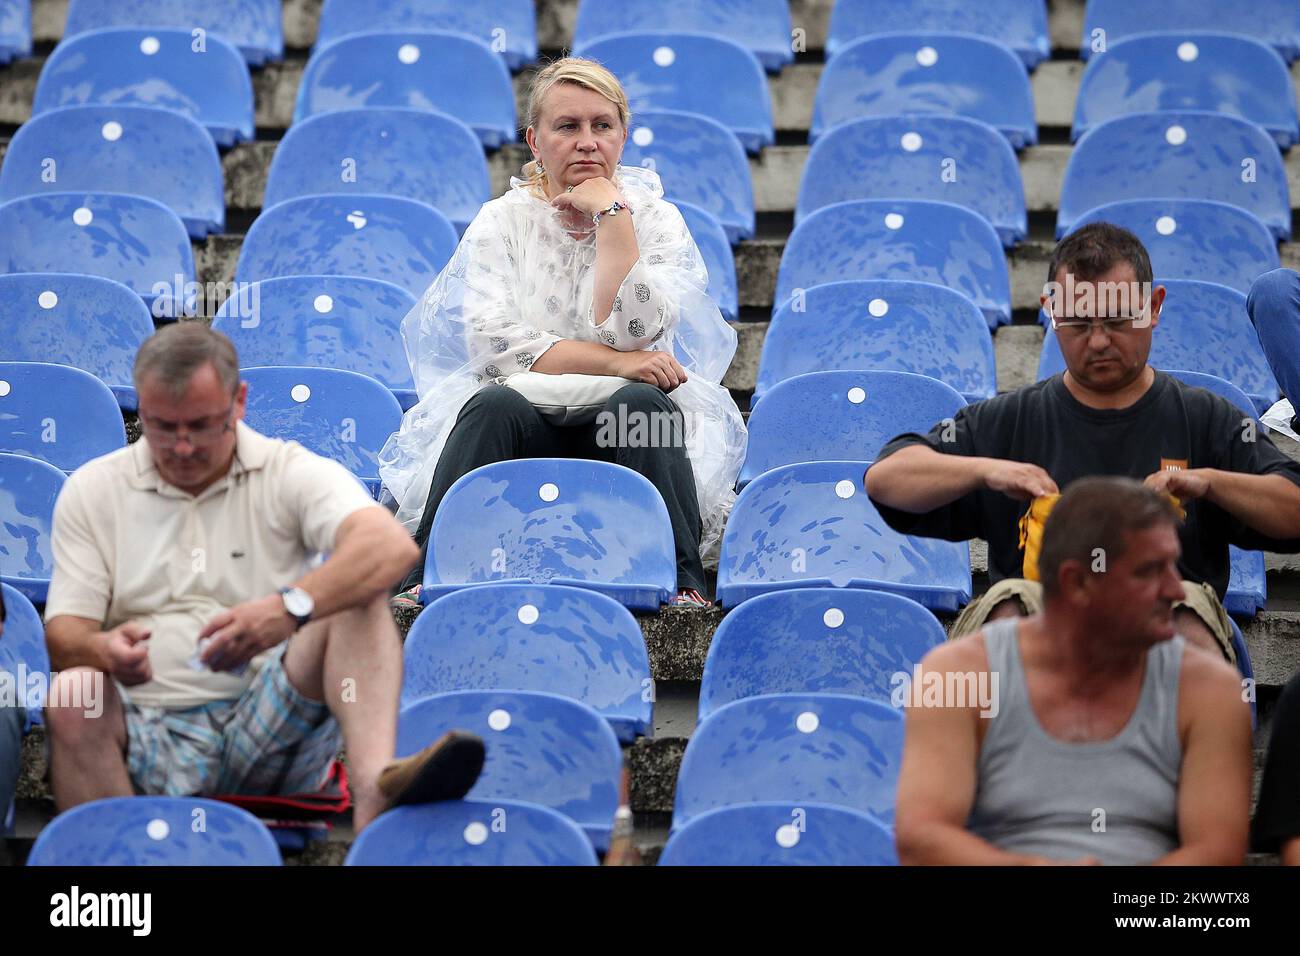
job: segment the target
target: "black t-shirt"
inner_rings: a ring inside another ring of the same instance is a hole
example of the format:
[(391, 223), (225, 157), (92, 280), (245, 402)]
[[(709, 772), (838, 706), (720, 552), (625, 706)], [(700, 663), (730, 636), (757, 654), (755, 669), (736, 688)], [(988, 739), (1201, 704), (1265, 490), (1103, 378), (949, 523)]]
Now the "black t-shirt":
[[(1125, 476), (1140, 480), (1166, 467), (1209, 468), (1261, 475), (1279, 473), (1300, 486), (1300, 466), (1277, 449), (1250, 416), (1221, 397), (1156, 370), (1153, 385), (1138, 401), (1125, 409), (1095, 409), (1081, 404), (1067, 389), (1060, 374), (1027, 387), (961, 409), (952, 422), (938, 422), (925, 437), (911, 432), (894, 438), (879, 452), (878, 461), (910, 444), (923, 443), (942, 453), (1002, 459), (1036, 464), (1048, 472), (1062, 491), (1077, 478), (1098, 475)], [(978, 490), (930, 512), (917, 515), (874, 503), (887, 524), (901, 533), (959, 541), (977, 537), (988, 540), (990, 580), (1023, 576), (1023, 551), (1019, 545), (1019, 520), (1028, 505), (999, 492)], [(1300, 538), (1282, 541), (1258, 533), (1216, 505), (1198, 499), (1185, 502), (1187, 517), (1180, 530), (1182, 553), (1179, 566), (1186, 580), (1209, 583), (1222, 599), (1230, 577), (1228, 544), (1251, 550), (1300, 552)]]
[(1258, 852), (1278, 852), (1281, 843), (1300, 836), (1300, 673), (1296, 673), (1284, 688), (1274, 711), (1270, 741), (1252, 831), (1252, 846)]

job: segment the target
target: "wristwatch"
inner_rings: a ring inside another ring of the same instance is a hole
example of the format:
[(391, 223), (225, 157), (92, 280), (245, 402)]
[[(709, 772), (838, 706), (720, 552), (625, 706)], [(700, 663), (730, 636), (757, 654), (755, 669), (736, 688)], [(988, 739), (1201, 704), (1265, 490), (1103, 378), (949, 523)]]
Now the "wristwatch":
[(631, 216), (632, 212), (628, 206), (621, 202), (616, 201), (605, 209), (597, 211), (592, 217), (593, 227), (598, 227), (603, 216), (607, 215), (612, 216), (617, 215), (618, 211), (626, 209)]
[(300, 628), (311, 620), (314, 609), (314, 601), (309, 593), (299, 587), (284, 587), (280, 591), (285, 610), (296, 621), (296, 628)]

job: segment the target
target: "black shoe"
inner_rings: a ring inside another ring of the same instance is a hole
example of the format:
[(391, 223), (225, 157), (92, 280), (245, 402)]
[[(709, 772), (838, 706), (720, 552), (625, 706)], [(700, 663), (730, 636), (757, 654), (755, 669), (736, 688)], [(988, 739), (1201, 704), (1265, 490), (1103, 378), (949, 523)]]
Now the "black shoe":
[(413, 756), (392, 761), (380, 774), (378, 786), (382, 794), (395, 806), (461, 799), (471, 790), (481, 772), (485, 757), (485, 747), (481, 737), (462, 731), (451, 731)]

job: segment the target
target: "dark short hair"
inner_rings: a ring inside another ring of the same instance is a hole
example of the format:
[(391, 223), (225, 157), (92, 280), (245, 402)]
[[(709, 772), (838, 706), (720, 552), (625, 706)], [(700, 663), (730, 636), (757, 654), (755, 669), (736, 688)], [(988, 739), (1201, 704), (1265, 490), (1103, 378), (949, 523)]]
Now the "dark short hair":
[(1070, 484), (1053, 508), (1044, 526), (1038, 565), (1045, 597), (1057, 593), (1060, 566), (1071, 559), (1091, 569), (1096, 549), (1101, 549), (1109, 566), (1122, 557), (1126, 549), (1126, 534), (1164, 524), (1177, 527), (1181, 518), (1169, 499), (1133, 479), (1107, 476), (1082, 478)]
[(1148, 253), (1141, 241), (1134, 233), (1122, 227), (1106, 222), (1094, 222), (1081, 227), (1068, 235), (1057, 244), (1050, 263), (1047, 282), (1054, 282), (1061, 269), (1074, 275), (1076, 280), (1094, 280), (1118, 264), (1126, 263), (1133, 267), (1136, 280), (1141, 283), (1152, 283), (1153, 271)]
[(181, 397), (196, 372), (207, 363), (213, 366), (222, 385), (233, 394), (239, 385), (239, 367), (236, 349), (230, 339), (201, 322), (189, 321), (169, 325), (150, 336), (139, 349), (134, 365), (133, 377), (137, 390), (145, 380), (156, 379), (174, 396)]

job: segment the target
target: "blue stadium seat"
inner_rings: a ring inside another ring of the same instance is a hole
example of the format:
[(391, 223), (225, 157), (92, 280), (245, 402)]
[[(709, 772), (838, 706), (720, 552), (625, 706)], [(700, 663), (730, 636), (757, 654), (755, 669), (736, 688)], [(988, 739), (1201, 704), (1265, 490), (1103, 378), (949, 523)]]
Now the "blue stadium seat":
[(375, 379), (358, 373), (339, 369), (277, 366), (241, 368), (241, 378), (249, 384), (246, 420), (251, 427), (269, 437), (295, 440), (312, 452), (342, 464), (377, 495), (380, 485), (378, 455), (389, 436), (399, 428), (403, 411), (391, 392)]
[(247, 810), (216, 801), (197, 797), (128, 796), (102, 799), (79, 805), (58, 815), (39, 833), (26, 863), (30, 866), (277, 866), (282, 862), (275, 840), (264, 824)]
[(432, 526), (420, 599), (426, 604), (445, 593), (469, 586), (492, 583), (568, 584), (599, 591), (633, 609), (655, 611), (676, 592), (675, 546), (667, 508), (649, 480), (623, 466), (594, 460), (539, 458), (499, 462), (474, 469), (451, 486), (439, 507)]
[(890, 115), (937, 114), (965, 116), (985, 122), (999, 130), (1017, 151), (1038, 141), (1032, 90), (1022, 61), (1003, 44), (977, 35), (939, 32), (867, 36), (849, 44), (827, 63), (818, 83), (809, 138), (811, 143), (835, 125), (861, 118)]
[(461, 234), (490, 196), (489, 172), (478, 139), (466, 125), (451, 117), (422, 110), (366, 108), (320, 114), (295, 124), (280, 142), (270, 166), (264, 200), (266, 206), (305, 196), (332, 194), (382, 194), (420, 201), (443, 212)]
[(948, 385), (923, 375), (894, 371), (824, 371), (804, 374), (782, 380), (763, 396), (762, 401), (750, 404), (748, 453), (737, 480), (740, 487), (772, 468), (795, 463), (848, 458), (873, 460), (887, 441), (904, 432), (926, 433), (935, 422), (952, 417), (967, 401)]
[(1111, 43), (1105, 53), (1092, 57), (1084, 71), (1076, 101), (1072, 137), (1076, 140), (1094, 125), (1127, 113), (1157, 110), (1205, 110), (1241, 117), (1264, 128), (1286, 150), (1300, 138), (1295, 95), (1287, 66), (1273, 49), (1260, 41), (1241, 35), (1171, 32), (1136, 35)]
[[(0, 274), (74, 272), (121, 282), (142, 299), (152, 316), (160, 318), (176, 314), (176, 286), (195, 282), (194, 252), (185, 227), (176, 214), (159, 202), (141, 197), (100, 193), (62, 193), (22, 198), (0, 205)], [(122, 315), (128, 316), (133, 310), (125, 306)]]
[(763, 343), (751, 408), (777, 383), (797, 375), (824, 370), (878, 370), (917, 373), (944, 382), (973, 403), (996, 395), (996, 369), (992, 340), (984, 317), (976, 306), (962, 294), (937, 284), (896, 280), (858, 280), (815, 285), (804, 292), (801, 302), (789, 301), (775, 311)]
[[(48, 675), (51, 669), (45, 639), (44, 625), (40, 615), (27, 597), (9, 584), (0, 584), (6, 611), (3, 638), (0, 638), (0, 654), (7, 655), (7, 667), (25, 667), (27, 675), (38, 673)], [(46, 683), (42, 680), (29, 684), (24, 681), (15, 684), (16, 691), (24, 695), (20, 702), (25, 708), (26, 730), (43, 723), (42, 709), (45, 702)]]
[(660, 175), (666, 199), (675, 202), (686, 201), (713, 215), (720, 222), (733, 245), (753, 237), (755, 229), (755, 204), (748, 160), (739, 141), (731, 131), (717, 121), (701, 115), (673, 110), (646, 110), (634, 113), (630, 134), (621, 157), (621, 165), (649, 167)]
[(32, 49), (32, 33), (30, 0), (0, 0), (0, 64), (4, 64), (15, 58), (30, 56)]
[(1135, 113), (1117, 117), (1092, 127), (1073, 148), (1064, 175), (1057, 220), (1058, 238), (1073, 229), (1076, 218), (1100, 205), (1130, 199), (1204, 199), (1225, 202), (1253, 213), (1283, 242), (1290, 238), (1291, 214), (1286, 172), (1276, 143), (1262, 128), (1237, 117), (1201, 111)]
[(399, 757), (413, 754), (455, 728), (479, 735), (486, 745), (486, 760), (481, 774), (468, 796), (480, 800), (526, 800), (560, 812), (581, 827), (598, 851), (606, 848), (617, 804), (622, 755), (616, 736), (604, 718), (583, 703), (555, 694), (523, 691), (477, 690), (434, 695), (403, 708), (399, 714), (396, 751)]
[(608, 34), (665, 30), (676, 32), (708, 34), (728, 39), (750, 50), (768, 72), (777, 72), (793, 61), (791, 16), (787, 0), (580, 0), (574, 34), (574, 47), (580, 47)]
[(420, 297), (450, 258), (458, 242), (455, 228), (439, 210), (417, 201), (382, 195), (328, 195), (297, 198), (266, 208), (250, 228), (241, 247), (236, 276), (238, 282), (251, 282), (286, 276), (307, 275), (357, 275), (391, 282), (407, 290), (413, 297)]
[(290, 356), (299, 365), (347, 370), (371, 376), (392, 391), (404, 410), (414, 405), (417, 398), (400, 331), (401, 322), (417, 302), (410, 292), (389, 282), (357, 277), (333, 276), (292, 276), (257, 282), (227, 299), (215, 317), (212, 327), (231, 338), (245, 366), (273, 366)]
[[(1231, 382), (1249, 397), (1257, 414), (1261, 414), (1278, 400), (1279, 389), (1245, 309), (1245, 296), (1236, 290), (1214, 284), (1189, 280), (1163, 281), (1167, 291), (1158, 326), (1153, 333), (1149, 363), (1157, 369), (1182, 369), (1210, 374)], [(1049, 325), (1040, 356), (1038, 379), (1044, 379), (1064, 370), (1064, 361), (1054, 334)]]
[(635, 618), (619, 602), (586, 589), (553, 585), (491, 585), (443, 594), (417, 617), (405, 641), (401, 702), (404, 707), (426, 696), (458, 690), (493, 689), (545, 691), (580, 700), (605, 717), (621, 741), (628, 742), (652, 731), (653, 685), (644, 639)]
[(130, 289), (116, 282), (92, 276), (59, 274), (0, 275), (0, 341), (5, 342), (4, 356), (18, 362), (54, 362), (88, 371), (111, 389), (123, 410), (135, 410), (136, 401), (132, 372), (136, 351), (154, 331), (148, 308)]
[(745, 698), (720, 708), (698, 726), (689, 739), (678, 775), (672, 827), (675, 832), (702, 813), (721, 807), (754, 802), (778, 802), (799, 807), (806, 801), (842, 806), (868, 813), (892, 828), (903, 741), (903, 710), (863, 698), (836, 694), (799, 693)]
[(627, 94), (633, 115), (645, 110), (681, 110), (711, 117), (732, 131), (747, 151), (754, 154), (775, 142), (772, 108), (766, 75), (756, 57), (744, 47), (720, 37), (701, 34), (663, 32), (610, 34), (577, 47), (574, 54), (599, 61), (619, 78)]
[(35, 604), (44, 604), (53, 568), (51, 538), (54, 504), (66, 478), (63, 472), (48, 463), (23, 455), (0, 453), (0, 578), (14, 587)]
[(980, 215), (952, 203), (897, 200), (860, 200), (825, 206), (800, 221), (789, 237), (781, 257), (774, 301), (776, 309), (788, 303), (797, 291), (840, 280), (869, 279), (904, 279), (939, 284), (963, 294), (981, 310), (990, 328), (1011, 322), (1010, 286), (1006, 258), (997, 233)]
[(1081, 215), (1073, 225), (1072, 231), (1092, 222), (1109, 222), (1130, 229), (1141, 239), (1150, 256), (1155, 276), (1160, 280), (1189, 279), (1219, 283), (1247, 293), (1258, 276), (1281, 265), (1277, 243), (1269, 229), (1254, 215), (1233, 205), (1218, 202), (1188, 199), (1152, 199), (1116, 202), (1094, 208)]
[(952, 116), (870, 117), (842, 124), (827, 132), (811, 149), (802, 177), (795, 213), (796, 224), (816, 210), (838, 202), (875, 199), (932, 200), (949, 202), (977, 212), (995, 228), (1004, 246), (1013, 246), (1025, 238), (1028, 224), (1017, 156), (1004, 136), (982, 121)]
[(481, 0), (472, 4), (456, 0), (325, 0), (321, 11), (316, 50), (321, 49), (343, 36), (374, 31), (451, 31), (476, 38), (501, 54), (510, 70), (517, 70), (538, 60), (535, 5), (529, 0)]
[(769, 592), (742, 603), (723, 618), (708, 649), (699, 696), (699, 721), (735, 700), (775, 693), (829, 693), (849, 695), (889, 703), (899, 685), (898, 673), (909, 677), (927, 652), (945, 641), (945, 631), (933, 614), (912, 600), (880, 591), (810, 588)]
[(801, 463), (779, 467), (754, 478), (739, 494), (722, 538), (716, 593), (723, 606), (729, 608), (761, 594), (788, 588), (829, 587), (883, 590), (909, 597), (934, 611), (954, 612), (969, 600), (972, 592), (968, 544), (902, 535), (887, 527), (862, 487), (868, 460)]
[(532, 803), (496, 799), (451, 801), (396, 807), (382, 814), (354, 840), (344, 863), (348, 866), (597, 866), (597, 858), (591, 842), (574, 822), (554, 810)]
[(225, 208), (221, 162), (214, 141), (204, 128), (187, 116), (151, 106), (69, 106), (35, 116), (14, 134), (0, 170), (0, 202), (31, 195), (75, 191), (116, 192), (152, 198), (166, 205), (180, 217), (192, 238), (199, 239), (224, 230)]
[(35, 362), (4, 362), (0, 363), (0, 452), (27, 455), (53, 465), (67, 474), (89, 461), (126, 446), (126, 433), (117, 400), (107, 386), (88, 372), (70, 366)]
[(738, 319), (738, 294), (734, 255), (725, 230), (714, 216), (699, 207), (683, 201), (674, 202), (680, 212), (699, 250), (708, 274), (707, 292), (718, 305), (723, 317), (730, 322)]
[(434, 111), (455, 117), (473, 129), (487, 149), (494, 149), (516, 140), (515, 100), (510, 75), (504, 61), (481, 40), (461, 34), (442, 31), (418, 32), (400, 31), (353, 35), (336, 41), (312, 54), (298, 89), (294, 123), (327, 111), (366, 108), (406, 108)]
[(90, 105), (132, 105), (164, 108), (186, 115), (206, 128), (220, 148), (254, 138), (254, 95), (247, 65), (238, 50), (217, 36), (208, 37), (205, 50), (196, 51), (189, 30), (111, 29), (82, 34), (59, 44), (46, 62), (36, 88), (33, 109), (34, 116), (60, 107)]
[(1107, 50), (1132, 34), (1156, 31), (1215, 32), (1242, 34), (1271, 45), (1288, 63), (1300, 56), (1300, 7), (1292, 0), (1264, 0), (1241, 6), (1197, 0), (1089, 0), (1086, 6), (1080, 56), (1086, 60), (1099, 49), (1093, 45), (1101, 42), (1100, 49)]
[(236, 46), (251, 65), (257, 66), (284, 57), (281, 0), (71, 0), (64, 35), (65, 39), (96, 29), (124, 27), (174, 28), (189, 32), (198, 29)]
[(764, 802), (722, 807), (699, 815), (671, 835), (658, 862), (658, 866), (898, 866), (894, 834), (871, 815), (840, 806), (802, 801), (797, 804)]
[(978, 3), (954, 0), (837, 0), (831, 12), (826, 48), (827, 58), (835, 57), (849, 44), (860, 37), (888, 33), (912, 33), (924, 31), (953, 31), (984, 36), (1002, 43), (1018, 55), (1029, 70), (1050, 56), (1046, 3), (1042, 0), (990, 0)]

